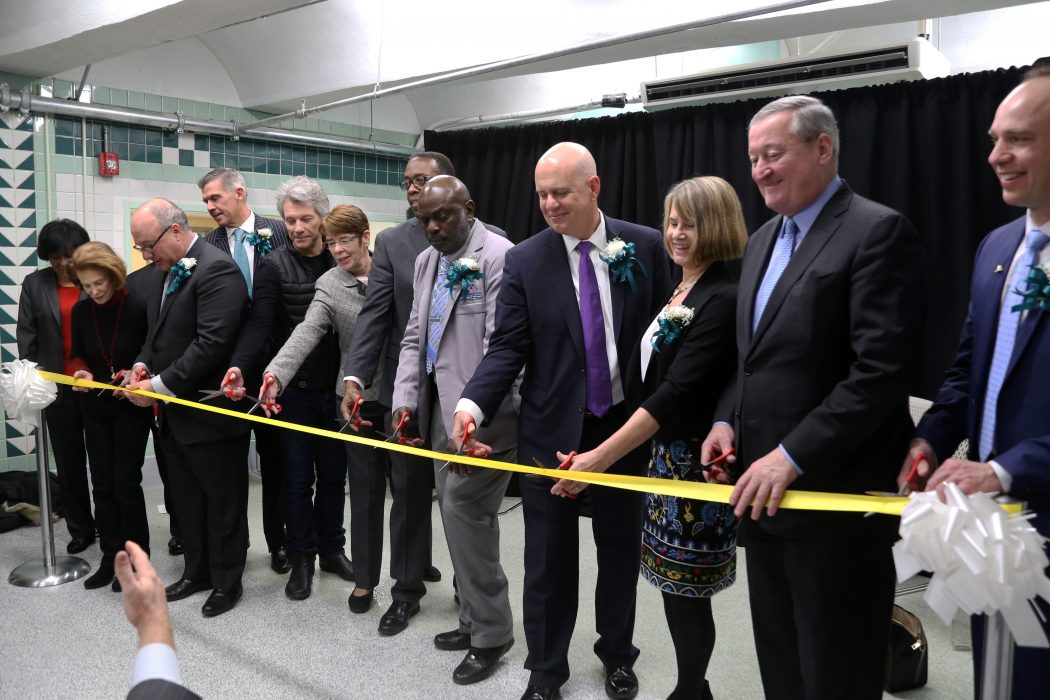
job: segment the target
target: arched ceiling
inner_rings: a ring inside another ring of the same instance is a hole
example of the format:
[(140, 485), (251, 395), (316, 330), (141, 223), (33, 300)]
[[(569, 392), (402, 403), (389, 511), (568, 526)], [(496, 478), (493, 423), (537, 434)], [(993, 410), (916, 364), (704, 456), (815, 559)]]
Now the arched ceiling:
[[(293, 111), (304, 99), (311, 106), (424, 77), (521, 56), (539, 54), (589, 42), (773, 4), (767, 0), (738, 0), (734, 3), (700, 3), (669, 0), (531, 0), (526, 3), (456, 0), (441, 3), (406, 0), (123, 0), (25, 0), (5, 0), (0, 35), (0, 70), (36, 78), (58, 76), (78, 80), (86, 64), (93, 64), (91, 81), (109, 85), (124, 75), (122, 87), (278, 112)], [(1024, 4), (1024, 0), (840, 0), (812, 3), (798, 9), (661, 36), (544, 61), (439, 87), (422, 88), (377, 103), (378, 115), (367, 115), (368, 105), (356, 105), (320, 117), (360, 122), (365, 115), (410, 132), (440, 120), (480, 113), (474, 96), (502, 109), (529, 109), (532, 103), (576, 92), (582, 100), (600, 97), (608, 82), (597, 75), (595, 66), (621, 64), (635, 91), (634, 73), (650, 72), (658, 57), (699, 49), (748, 45), (863, 27), (878, 27)]]

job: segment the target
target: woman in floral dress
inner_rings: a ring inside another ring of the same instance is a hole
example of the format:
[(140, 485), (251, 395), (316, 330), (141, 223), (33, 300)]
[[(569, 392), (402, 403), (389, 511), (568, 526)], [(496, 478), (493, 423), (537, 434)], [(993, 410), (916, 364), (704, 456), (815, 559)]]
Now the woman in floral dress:
[[(698, 177), (676, 184), (664, 199), (664, 245), (674, 264), (678, 283), (670, 298), (641, 338), (627, 368), (626, 398), (636, 409), (625, 425), (596, 449), (574, 457), (573, 468), (599, 472), (650, 440), (649, 477), (686, 481), (705, 481), (699, 460), (700, 444), (711, 425), (718, 397), (734, 372), (736, 360), (735, 323), (737, 280), (725, 262), (742, 256), (747, 235), (739, 201), (731, 185), (718, 177)], [(642, 576), (661, 591), (678, 667), (678, 682), (670, 698), (712, 698), (705, 676), (714, 645), (715, 633), (710, 598), (735, 582), (737, 520), (725, 504), (649, 494), (642, 541)]]

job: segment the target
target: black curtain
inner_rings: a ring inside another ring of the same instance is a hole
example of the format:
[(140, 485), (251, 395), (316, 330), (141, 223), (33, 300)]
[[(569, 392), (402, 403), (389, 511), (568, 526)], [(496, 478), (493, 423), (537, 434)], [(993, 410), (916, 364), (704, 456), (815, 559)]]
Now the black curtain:
[[(1019, 82), (1021, 70), (1017, 68), (818, 94), (837, 115), (841, 138), (840, 172), (854, 191), (900, 211), (914, 223), (923, 242), (928, 310), (925, 337), (915, 339), (924, 346), (924, 360), (915, 394), (932, 398), (941, 382), (944, 369), (953, 357), (966, 309), (973, 256), (982, 237), (993, 228), (1024, 213), (1002, 203), (999, 187), (986, 159), (990, 150), (987, 132), (999, 102)], [(533, 171), (540, 154), (559, 141), (576, 141), (594, 154), (602, 184), (599, 202), (603, 212), (616, 217), (660, 228), (663, 196), (672, 184), (695, 175), (717, 175), (732, 183), (740, 197), (750, 231), (772, 216), (751, 181), (746, 129), (751, 116), (769, 100), (761, 99), (585, 120), (562, 121), (475, 130), (425, 133), (426, 148), (447, 154), (473, 195), (481, 219), (503, 227), (518, 242), (546, 227), (534, 194)]]

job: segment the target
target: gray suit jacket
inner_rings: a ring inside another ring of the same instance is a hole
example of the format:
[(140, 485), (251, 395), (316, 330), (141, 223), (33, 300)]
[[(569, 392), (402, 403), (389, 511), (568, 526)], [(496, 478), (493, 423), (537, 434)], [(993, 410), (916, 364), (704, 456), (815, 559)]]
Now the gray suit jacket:
[[(413, 268), (416, 257), (429, 246), (419, 219), (413, 218), (383, 232), (377, 237), (365, 304), (358, 319), (358, 330), (343, 366), (343, 376), (357, 376), (368, 386), (379, 382), (379, 403), (390, 408), (401, 342), (411, 309), (413, 290)], [(505, 238), (505, 232), (487, 224), (481, 225)], [(383, 373), (376, 373), (382, 359)]]
[[(432, 294), (440, 257), (436, 249), (429, 247), (417, 258), (414, 269), (412, 307), (401, 346), (391, 408), (409, 407), (418, 418), (420, 434), (427, 439), (431, 421), (432, 387), (436, 386), (439, 404), (446, 430), (451, 430), (454, 410), (462, 391), (482, 359), (495, 325), (496, 302), (502, 281), (505, 253), (513, 246), (510, 242), (485, 228), (480, 221), (475, 220), (466, 246), (466, 257), (477, 257), (483, 276), (471, 284), (466, 296), (460, 297), (460, 284), (452, 289), (454, 302), (439, 347), (432, 382), (428, 380), (425, 369), (427, 336)], [(519, 398), (517, 382), (486, 425), (479, 430), (478, 438), (499, 453), (516, 447), (516, 429)]]
[(164, 679), (148, 679), (135, 685), (129, 692), (127, 696), (127, 700), (201, 700), (199, 696), (183, 686)]
[[(24, 280), (20, 294), (16, 332), (19, 358), (36, 362), (42, 369), (54, 372), (63, 372), (63, 337), (59, 305), (57, 275), (48, 267), (29, 274)], [(81, 300), (87, 296), (81, 293)]]
[[(340, 348), (345, 362), (358, 324), (359, 315), (365, 299), (366, 285), (337, 265), (325, 273), (316, 281), (314, 297), (302, 322), (296, 326), (291, 335), (265, 370), (273, 373), (283, 387), (292, 379), (314, 347), (330, 328), (338, 332)], [(379, 393), (378, 382), (363, 392), (365, 401), (376, 401)], [(343, 395), (343, 381), (341, 376), (336, 378), (336, 394)]]

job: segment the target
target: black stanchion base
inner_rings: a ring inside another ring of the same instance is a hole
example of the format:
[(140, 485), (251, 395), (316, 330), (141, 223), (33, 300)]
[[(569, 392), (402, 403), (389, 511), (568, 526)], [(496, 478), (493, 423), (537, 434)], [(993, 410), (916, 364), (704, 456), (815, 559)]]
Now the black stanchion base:
[(11, 572), (8, 578), (9, 583), (19, 587), (36, 588), (49, 587), (77, 580), (88, 574), (91, 570), (91, 566), (82, 558), (71, 556), (56, 556), (54, 567), (47, 567), (43, 559), (29, 561), (19, 566)]

